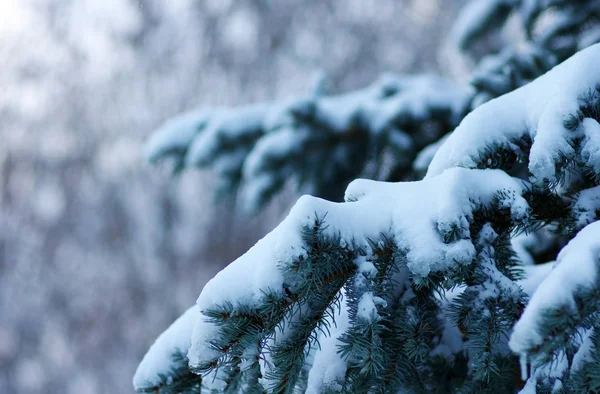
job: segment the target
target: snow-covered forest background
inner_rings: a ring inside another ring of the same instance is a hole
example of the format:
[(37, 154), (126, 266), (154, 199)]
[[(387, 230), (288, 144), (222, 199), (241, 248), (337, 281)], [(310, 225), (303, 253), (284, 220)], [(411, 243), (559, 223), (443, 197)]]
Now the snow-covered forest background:
[(291, 191), (279, 197), (257, 217), (244, 216), (233, 204), (213, 204), (211, 198), (214, 174), (188, 170), (174, 180), (165, 169), (150, 167), (142, 158), (144, 140), (162, 121), (184, 110), (272, 100), (309, 92), (321, 73), (328, 77), (332, 91), (345, 91), (367, 85), (384, 71), (448, 73), (460, 79), (461, 66), (449, 61), (443, 48), (450, 26), (462, 1), (428, 0), (380, 0), (375, 8), (368, 0), (325, 1), (133, 0), (0, 0), (0, 393), (65, 393), (131, 393), (131, 375), (149, 343), (195, 300), (202, 285), (219, 269), (239, 255), (277, 223), (296, 198)]

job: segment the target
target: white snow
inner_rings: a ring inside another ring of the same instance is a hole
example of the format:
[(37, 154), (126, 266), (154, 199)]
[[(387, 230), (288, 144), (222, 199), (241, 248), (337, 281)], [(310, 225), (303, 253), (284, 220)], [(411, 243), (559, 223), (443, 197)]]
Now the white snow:
[(360, 272), (366, 274), (367, 277), (375, 277), (378, 271), (374, 264), (363, 256), (357, 258), (355, 262), (357, 263)]
[(544, 280), (551, 272), (554, 267), (555, 262), (551, 261), (543, 264), (531, 265), (526, 265), (521, 267), (524, 271), (525, 277), (521, 280), (517, 282), (521, 287), (529, 296), (533, 295), (539, 286)]
[(531, 233), (522, 233), (511, 238), (511, 245), (513, 249), (517, 255), (522, 264), (526, 266), (535, 264), (533, 258), (528, 250), (528, 247), (533, 237)]
[(470, 0), (462, 9), (458, 16), (456, 21), (453, 25), (451, 35), (454, 42), (460, 47), (464, 48), (467, 44), (478, 32), (487, 29), (494, 18), (494, 16), (499, 14), (501, 9), (507, 5), (512, 0)]
[(521, 373), (521, 377), (526, 383), (523, 389), (518, 394), (536, 394), (536, 386), (538, 379), (555, 378), (555, 381), (552, 393), (558, 393), (561, 386), (560, 380), (562, 379), (569, 366), (567, 358), (564, 352), (559, 351), (554, 362), (539, 366), (529, 365), (527, 357), (521, 355), (520, 359)]
[(600, 173), (600, 125), (595, 119), (589, 118), (584, 118), (581, 127), (584, 135), (583, 146), (581, 153), (583, 160), (587, 166), (593, 170), (595, 174)]
[(210, 161), (221, 153), (227, 154), (227, 150), (234, 150), (234, 141), (241, 139), (250, 134), (260, 133), (262, 130), (263, 121), (269, 106), (261, 104), (262, 105), (251, 105), (233, 110), (224, 110), (213, 113), (210, 120), (204, 128), (190, 144), (186, 157), (186, 161), (187, 165), (192, 166), (207, 165)]
[(408, 77), (399, 76), (395, 79), (391, 76), (381, 78), (381, 85), (385, 86), (385, 79), (389, 80), (388, 84), (399, 89), (399, 93), (384, 100), (380, 97), (375, 96), (376, 100), (365, 101), (362, 117), (368, 122), (370, 130), (375, 134), (383, 132), (397, 119), (407, 118), (413, 121), (423, 121), (429, 119), (431, 110), (440, 109), (449, 109), (451, 113), (451, 121), (458, 122), (465, 109), (469, 104), (473, 91), (470, 87), (459, 86), (443, 78), (431, 75), (421, 75)]
[(303, 141), (310, 139), (310, 131), (306, 129), (295, 129), (291, 127), (284, 127), (277, 132), (268, 134), (259, 140), (247, 157), (243, 174), (245, 178), (250, 179), (255, 176), (259, 176), (273, 159), (282, 161), (289, 160), (290, 156), (297, 156), (302, 152), (303, 146)]
[(510, 349), (526, 358), (533, 347), (543, 344), (544, 338), (539, 334), (538, 327), (544, 314), (549, 310), (563, 306), (572, 309), (576, 314), (576, 306), (573, 296), (575, 292), (590, 288), (595, 285), (598, 275), (598, 267), (600, 256), (600, 240), (598, 236), (600, 229), (600, 222), (596, 222), (589, 225), (579, 232), (559, 253), (555, 267), (541, 283), (533, 294), (523, 314), (514, 327), (509, 343)]
[[(535, 180), (555, 180), (555, 163), (575, 154), (571, 139), (583, 136), (582, 157), (595, 171), (600, 157), (600, 124), (588, 118), (574, 131), (564, 128), (564, 119), (578, 111), (580, 97), (599, 84), (600, 44), (579, 53), (528, 85), (483, 105), (467, 116), (433, 157), (425, 180), (417, 182), (390, 183), (361, 179), (353, 181), (346, 190), (345, 203), (335, 203), (309, 196), (302, 196), (282, 223), (247, 252), (219, 273), (207, 284), (198, 298), (196, 307), (189, 310), (159, 337), (142, 362), (134, 378), (136, 389), (159, 383), (158, 373), (168, 372), (173, 349), (187, 350), (191, 367), (221, 356), (207, 344), (219, 333), (219, 328), (194, 312), (230, 302), (234, 305), (260, 303), (265, 291), (281, 292), (284, 279), (280, 267), (305, 254), (301, 233), (303, 225), (312, 225), (315, 217), (326, 218), (327, 234), (336, 235), (369, 252), (371, 240), (386, 234), (406, 253), (407, 267), (415, 281), (434, 272), (443, 272), (456, 265), (473, 263), (476, 251), (469, 231), (474, 209), (490, 203), (500, 189), (504, 192), (501, 204), (510, 210), (513, 220), (524, 222), (528, 220), (529, 208), (522, 196), (524, 183), (499, 170), (474, 170), (477, 156), (487, 147), (499, 145), (518, 151), (513, 141), (528, 136), (533, 140), (528, 168)], [(524, 378), (528, 362), (536, 362), (529, 351), (544, 342), (537, 328), (545, 311), (558, 306), (574, 307), (573, 292), (596, 284), (600, 254), (599, 223), (592, 223), (579, 232), (560, 253), (556, 263), (525, 266), (527, 277), (518, 284), (531, 296), (531, 300), (514, 328), (508, 346), (520, 356)], [(215, 115), (200, 134), (197, 123), (204, 118), (196, 114), (169, 125), (172, 140), (158, 133), (148, 146), (149, 157), (155, 158), (170, 150), (182, 149), (191, 144), (187, 159), (188, 164), (201, 164), (212, 158), (223, 146), (244, 134), (264, 127), (265, 122), (277, 122), (262, 105), (234, 114)], [(296, 109), (311, 111), (322, 121), (339, 131), (352, 125), (358, 111), (373, 131), (382, 132), (399, 112), (406, 110), (417, 116), (426, 116), (427, 108), (437, 105), (428, 90), (418, 91), (425, 99), (415, 102), (395, 95), (382, 105), (382, 87), (403, 89), (403, 80), (387, 80), (354, 94), (309, 100)], [(309, 377), (309, 390), (317, 391), (343, 377), (346, 366), (334, 349), (339, 335), (347, 326), (347, 311), (343, 308), (330, 338), (320, 337), (324, 350), (316, 353)], [(245, 161), (244, 176), (264, 181), (262, 170), (269, 155), (282, 158), (296, 151), (306, 134), (280, 126), (258, 144)], [(600, 199), (598, 189), (581, 192), (577, 200), (578, 223), (582, 225), (594, 219), (593, 214)], [(377, 316), (377, 307), (385, 302), (367, 291), (358, 302), (358, 317), (371, 320)], [(435, 351), (443, 353), (460, 348), (458, 332), (447, 332), (448, 342)], [(486, 225), (476, 241), (488, 243), (496, 237), (492, 227)], [(369, 273), (374, 268), (364, 256), (356, 259), (360, 272)], [(482, 290), (481, 297), (497, 297), (499, 286), (490, 286)], [(516, 285), (503, 276), (494, 275), (506, 290)], [(523, 392), (533, 389), (537, 374), (534, 370)], [(446, 244), (443, 234), (458, 233), (458, 239)], [(515, 243), (522, 246), (520, 253), (527, 254), (526, 239)], [(236, 151), (236, 165), (241, 166), (243, 154)], [(481, 253), (491, 258), (495, 250), (491, 247)], [(493, 263), (483, 261), (487, 270), (494, 271)], [(285, 110), (278, 108), (279, 116), (285, 117)]]
[(580, 345), (578, 349), (573, 358), (572, 366), (571, 367), (571, 371), (574, 372), (582, 368), (585, 363), (590, 360), (593, 347), (591, 337), (595, 329), (588, 329), (584, 330), (581, 336)]
[(445, 143), (450, 133), (441, 138), (437, 141), (427, 146), (421, 150), (413, 162), (413, 169), (422, 173), (426, 171), (438, 150)]
[[(476, 159), (487, 146), (503, 146), (518, 151), (513, 141), (528, 135), (533, 141), (530, 154), (529, 170), (535, 180), (555, 180), (555, 163), (561, 163), (564, 157), (571, 157), (576, 153), (570, 143), (572, 139), (579, 135), (565, 128), (563, 122), (569, 116), (577, 113), (579, 106), (579, 99), (600, 83), (600, 77), (597, 72), (600, 61), (600, 43), (577, 53), (542, 76), (527, 85), (491, 101), (481, 106), (466, 117), (439, 150), (430, 164), (427, 177), (438, 175), (446, 168), (459, 167), (473, 168), (477, 166)], [(590, 147), (590, 152), (596, 152), (594, 139), (594, 145)], [(591, 128), (590, 121), (583, 128)]]
[(172, 359), (173, 354), (178, 351), (185, 355), (190, 346), (192, 330), (195, 320), (200, 317), (200, 312), (196, 305), (191, 307), (182, 315), (165, 331), (159, 336), (143, 358), (137, 369), (133, 378), (133, 385), (136, 390), (147, 389), (155, 387), (162, 383), (164, 383), (159, 375), (164, 375), (168, 376), (174, 366)]
[[(536, 379), (531, 378), (526, 381), (525, 387), (524, 385), (523, 389), (517, 394), (537, 394), (536, 385), (537, 382)], [(522, 371), (522, 379), (523, 377), (523, 369)], [(521, 368), (523, 368), (523, 365), (521, 365)]]
[[(387, 146), (397, 152), (413, 149), (413, 137), (399, 128), (398, 124), (429, 120), (431, 111), (449, 111), (448, 123), (457, 124), (469, 104), (473, 91), (470, 87), (461, 87), (442, 78), (430, 75), (408, 76), (384, 75), (366, 88), (347, 93), (329, 96), (320, 95), (294, 98), (283, 102), (249, 105), (233, 109), (220, 108), (183, 114), (164, 123), (152, 136), (146, 146), (146, 156), (153, 162), (171, 155), (178, 156), (187, 166), (212, 167), (225, 177), (229, 174), (241, 172), (245, 191), (241, 196), (249, 210), (256, 209), (265, 192), (298, 173), (298, 162), (312, 162), (307, 166), (324, 167), (319, 177), (333, 180), (338, 174), (332, 169), (350, 161), (348, 144), (354, 141), (343, 136), (358, 130), (377, 140), (384, 134)], [(311, 146), (320, 146), (324, 138), (335, 141), (335, 146), (319, 148), (328, 150), (328, 163), (321, 163), (323, 156), (311, 154)], [(305, 181), (310, 188), (311, 178)]]
[[(521, 196), (522, 189), (519, 181), (498, 170), (469, 170), (457, 168), (448, 170), (436, 178), (418, 182), (390, 183), (365, 180), (354, 180), (347, 189), (346, 199), (353, 201), (349, 203), (334, 203), (314, 197), (304, 196), (300, 198), (286, 219), (274, 230), (243, 255), (215, 276), (205, 287), (196, 302), (201, 310), (226, 302), (251, 304), (259, 302), (265, 290), (281, 291), (284, 279), (278, 267), (305, 253), (301, 237), (302, 225), (311, 225), (316, 215), (322, 218), (326, 215), (327, 234), (340, 234), (342, 239), (353, 240), (355, 246), (369, 250), (369, 239), (378, 239), (381, 233), (392, 235), (401, 249), (407, 250), (408, 267), (416, 277), (426, 277), (431, 271), (443, 271), (456, 264), (471, 264), (475, 255), (475, 249), (468, 237), (468, 219), (478, 204), (489, 204), (499, 189), (507, 191), (506, 207), (510, 207), (515, 220), (527, 220), (528, 205)], [(188, 356), (192, 366), (214, 359), (219, 355), (205, 344), (218, 332), (218, 328), (202, 319), (197, 319)], [(453, 243), (445, 244), (438, 231), (449, 228), (452, 223), (459, 226), (464, 233), (465, 238)]]
[(384, 306), (388, 303), (380, 297), (374, 296), (372, 292), (365, 292), (359, 300), (357, 308), (357, 317), (361, 318), (367, 321), (374, 321), (378, 316), (378, 311), (377, 306), (379, 305)]
[(441, 304), (439, 318), (443, 320), (444, 322), (442, 334), (438, 345), (430, 352), (430, 356), (441, 355), (452, 359), (456, 354), (464, 349), (465, 342), (464, 342), (460, 331), (456, 325), (452, 323), (451, 313), (448, 307), (467, 287), (464, 284), (447, 291), (443, 294), (435, 295)]
[(212, 115), (208, 115), (215, 112), (198, 111), (194, 111), (177, 116), (165, 122), (161, 127), (156, 130), (146, 144), (145, 150), (147, 159), (151, 162), (154, 162), (173, 151), (185, 151), (192, 141)]
[(343, 381), (346, 373), (347, 367), (346, 361), (342, 358), (338, 352), (339, 338), (349, 327), (348, 312), (345, 306), (345, 297), (341, 299), (342, 307), (335, 316), (335, 322), (337, 323), (330, 328), (331, 335), (327, 336), (320, 334), (319, 339), (320, 349), (315, 354), (312, 366), (309, 373), (306, 394), (317, 394), (323, 392), (324, 387), (335, 387), (338, 381)]
[(580, 192), (574, 205), (572, 210), (575, 214), (576, 224), (578, 227), (582, 227), (592, 222), (596, 217), (596, 210), (600, 209), (600, 185)]

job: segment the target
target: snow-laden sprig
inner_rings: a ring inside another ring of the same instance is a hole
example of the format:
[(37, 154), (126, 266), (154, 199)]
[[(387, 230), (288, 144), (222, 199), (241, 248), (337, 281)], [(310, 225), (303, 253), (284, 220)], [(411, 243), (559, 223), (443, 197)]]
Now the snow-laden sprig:
[(347, 183), (358, 177), (395, 181), (419, 179), (423, 174), (419, 153), (451, 131), (470, 109), (528, 83), (579, 50), (600, 40), (600, 4), (594, 0), (571, 1), (523, 0), (475, 0), (468, 5), (457, 22), (454, 35), (459, 45), (466, 49), (491, 30), (504, 26), (511, 14), (520, 13), (528, 41), (522, 46), (505, 48), (482, 58), (474, 71), (470, 86), (458, 86), (438, 77), (385, 76), (364, 89), (335, 96), (325, 96), (321, 93), (280, 102), (192, 112), (173, 118), (160, 127), (148, 142), (147, 155), (152, 163), (170, 156), (174, 161), (174, 169), (178, 171), (186, 167), (209, 167), (219, 172), (217, 195), (241, 193), (242, 201), (247, 210), (256, 211), (281, 190), (287, 182), (293, 179), (301, 191), (339, 202)]
[(499, 30), (504, 27), (513, 16), (517, 15), (522, 29), (528, 40), (543, 48), (550, 49), (558, 55), (562, 52), (569, 52), (561, 60), (569, 56), (575, 51), (582, 49), (594, 43), (592, 37), (598, 37), (597, 31), (598, 14), (600, 10), (598, 2), (593, 0), (471, 0), (461, 11), (453, 28), (452, 36), (458, 47), (464, 50), (472, 49), (478, 41), (489, 37), (491, 32)]
[[(433, 387), (479, 393), (515, 390), (512, 374), (517, 365), (506, 340), (514, 325), (510, 347), (536, 366), (555, 360), (535, 370), (525, 389), (568, 387), (593, 387), (595, 376), (600, 376), (597, 328), (597, 269), (598, 161), (598, 75), (593, 74), (600, 58), (600, 46), (596, 45), (578, 54), (525, 87), (479, 107), (465, 119), (434, 157), (425, 181), (392, 183), (356, 179), (347, 189), (344, 204), (307, 196), (300, 199), (287, 218), (273, 231), (209, 282), (198, 298), (197, 307), (203, 316), (194, 319), (187, 355), (191, 371), (203, 374), (202, 387), (227, 392), (260, 391), (288, 393), (298, 389), (315, 392), (387, 392), (391, 390), (428, 391)], [(511, 233), (547, 226), (569, 237), (586, 226), (559, 254), (557, 267), (548, 273), (547, 267), (536, 285), (520, 281), (519, 265), (511, 245)], [(166, 377), (178, 374), (170, 362), (144, 362), (137, 375), (159, 388)], [(169, 329), (148, 354), (148, 359), (164, 360), (168, 350), (187, 346), (171, 337), (180, 329)], [(512, 177), (500, 169), (476, 169), (495, 166), (507, 171), (513, 166), (513, 173), (523, 176), (524, 169), (530, 171), (533, 184)], [(319, 372), (310, 368), (331, 361), (331, 368)], [(533, 295), (529, 306), (520, 284)], [(443, 299), (445, 291), (453, 294), (451, 302)], [(320, 352), (338, 349), (336, 356)]]
[(468, 49), (476, 40), (488, 35), (490, 31), (496, 30), (503, 26), (511, 12), (518, 4), (520, 0), (470, 0), (458, 15), (457, 22), (453, 25), (452, 36), (458, 47), (463, 50)]
[(563, 181), (565, 189), (581, 186), (595, 170), (600, 160), (598, 138), (598, 117), (600, 106), (599, 96), (600, 76), (597, 72), (600, 61), (600, 45), (597, 44), (578, 53), (528, 85), (494, 100), (468, 115), (440, 149), (430, 165), (427, 176), (435, 176), (447, 168), (458, 167), (474, 168), (493, 167), (509, 170), (520, 161), (527, 161), (532, 180), (540, 184), (554, 184)]
[(472, 103), (473, 108), (483, 103), (507, 93), (527, 84), (546, 72), (560, 62), (558, 56), (551, 51), (529, 42), (528, 44), (519, 48), (507, 47), (498, 53), (488, 55), (482, 58), (475, 69), (470, 82), (477, 92)]
[(135, 390), (143, 392), (154, 392), (159, 389), (168, 386), (186, 385), (192, 388), (201, 385), (201, 379), (196, 375), (190, 372), (188, 365), (187, 352), (191, 344), (191, 336), (194, 322), (200, 315), (200, 311), (194, 306), (190, 308), (163, 333), (156, 340), (140, 363), (133, 378), (133, 383)]
[[(495, 52), (487, 53), (479, 60), (471, 81), (477, 92), (472, 104), (474, 108), (489, 100), (519, 88), (543, 74), (578, 51), (600, 41), (600, 4), (595, 0), (570, 1), (565, 0), (472, 0), (461, 12), (453, 30), (454, 40), (461, 49), (469, 53), (476, 52), (481, 45), (476, 45), (480, 41), (489, 39), (491, 32), (498, 31), (512, 19), (520, 21), (522, 30), (526, 38), (525, 42), (502, 47)], [(514, 30), (518, 23), (511, 23), (510, 28)], [(510, 18), (517, 13), (519, 18)]]
[(523, 314), (515, 326), (509, 344), (512, 350), (520, 355), (524, 362), (529, 362), (535, 367), (543, 366), (561, 356), (572, 365), (574, 355), (581, 344), (579, 340), (583, 330), (597, 326), (598, 312), (598, 305), (600, 301), (600, 222), (594, 222), (583, 229), (561, 250), (554, 268), (535, 290)]
[[(455, 363), (465, 359), (462, 342), (449, 346), (444, 340), (447, 329), (472, 324), (496, 329), (464, 331), (470, 355), (479, 366), (473, 378), (483, 392), (489, 388), (490, 377), (510, 365), (495, 344), (520, 313), (525, 295), (513, 281), (516, 277), (512, 269), (516, 263), (510, 252), (507, 236), (514, 227), (528, 224), (528, 204), (522, 196), (525, 190), (520, 182), (497, 170), (450, 169), (437, 177), (422, 182), (388, 183), (365, 180), (354, 181), (348, 188), (345, 203), (334, 203), (308, 196), (302, 197), (282, 224), (220, 273), (204, 287), (197, 303), (204, 316), (195, 320), (188, 356), (191, 370), (210, 375), (204, 382), (226, 392), (236, 392), (242, 387), (259, 387), (270, 392), (290, 393), (298, 386), (309, 383), (311, 390), (342, 389), (356, 392), (364, 389), (389, 390), (394, 387), (427, 388), (438, 378), (432, 363), (446, 364), (450, 371)], [(317, 350), (319, 340), (332, 336), (336, 332), (335, 345), (345, 366), (324, 374), (310, 371), (303, 379), (308, 354), (318, 363), (324, 356)], [(437, 293), (461, 284), (467, 287), (464, 294), (455, 304), (455, 324), (443, 319)], [(335, 319), (347, 308), (347, 328), (340, 334)], [(160, 368), (139, 372), (146, 376), (157, 374)], [(440, 346), (454, 350), (462, 355), (435, 350)], [(463, 380), (447, 383), (461, 386)]]
[[(462, 88), (440, 77), (428, 76), (401, 76), (385, 75), (371, 85), (361, 90), (334, 96), (317, 95), (293, 99), (280, 103), (252, 105), (235, 109), (217, 109), (185, 114), (168, 121), (156, 131), (147, 144), (147, 156), (152, 163), (172, 156), (177, 170), (186, 166), (211, 167), (219, 173), (222, 192), (234, 192), (241, 188), (246, 206), (251, 210), (256, 210), (272, 197), (293, 176), (307, 193), (334, 200), (341, 200), (345, 188), (350, 181), (360, 176), (398, 180), (410, 178), (412, 173), (412, 162), (420, 150), (450, 131), (459, 123), (468, 107), (472, 91), (468, 88)], [(386, 157), (391, 159), (391, 163), (384, 163)]]

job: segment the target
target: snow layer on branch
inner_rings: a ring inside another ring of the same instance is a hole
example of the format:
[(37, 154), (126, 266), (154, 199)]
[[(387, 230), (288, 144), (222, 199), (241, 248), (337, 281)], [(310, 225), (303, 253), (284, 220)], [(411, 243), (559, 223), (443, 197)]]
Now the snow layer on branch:
[[(448, 170), (436, 178), (417, 182), (389, 183), (361, 179), (353, 181), (346, 190), (347, 203), (335, 203), (309, 196), (301, 197), (283, 222), (247, 252), (215, 276), (204, 288), (197, 301), (199, 308), (203, 310), (227, 303), (235, 305), (259, 303), (265, 291), (282, 292), (283, 278), (280, 267), (305, 254), (301, 234), (303, 226), (313, 224), (316, 216), (325, 220), (327, 226), (326, 233), (338, 235), (350, 248), (359, 247), (363, 250), (370, 250), (369, 239), (378, 239), (381, 234), (389, 234), (396, 242), (399, 250), (406, 251), (407, 267), (416, 278), (425, 278), (432, 272), (442, 272), (460, 264), (470, 264), (475, 256), (475, 248), (470, 238), (469, 227), (474, 210), (482, 206), (488, 206), (503, 192), (499, 203), (510, 211), (514, 221), (526, 221), (528, 213), (528, 205), (521, 195), (522, 191), (521, 182), (498, 170), (469, 170), (457, 168)], [(192, 367), (219, 357), (217, 353), (207, 343), (218, 334), (218, 326), (198, 318), (193, 332), (192, 343), (188, 356)], [(444, 242), (444, 235), (457, 229), (463, 238), (450, 242)]]
[(179, 115), (167, 121), (158, 129), (153, 134), (146, 144), (145, 151), (146, 157), (150, 162), (154, 162), (167, 155), (176, 154), (183, 154), (196, 136), (199, 133), (206, 123), (218, 110), (213, 110), (209, 112), (205, 111), (195, 111)]
[[(594, 328), (582, 330), (576, 341), (578, 348), (574, 355), (570, 366), (566, 355), (563, 351), (559, 351), (555, 362), (541, 366), (532, 370), (532, 376), (527, 379), (526, 385), (518, 394), (537, 394), (536, 387), (538, 382), (549, 378), (554, 378), (555, 380), (552, 393), (558, 393), (562, 392), (564, 378), (570, 376), (572, 378), (575, 373), (584, 367), (587, 362), (593, 361), (592, 353), (594, 350), (594, 346), (592, 342), (592, 336), (594, 332)], [(570, 392), (575, 392), (572, 388)]]
[(321, 333), (319, 337), (319, 342), (320, 348), (316, 353), (309, 373), (306, 394), (315, 394), (322, 393), (325, 387), (335, 389), (339, 383), (344, 381), (347, 368), (347, 364), (338, 351), (338, 346), (341, 342), (337, 339), (349, 328), (349, 320), (348, 311), (345, 305), (344, 296), (341, 301), (342, 306), (335, 316), (335, 324), (330, 329), (330, 335), (326, 336)]
[(382, 81), (389, 80), (390, 86), (394, 86), (394, 80), (399, 93), (387, 98), (379, 96), (373, 97), (378, 100), (363, 101), (364, 110), (363, 115), (373, 133), (378, 133), (396, 122), (417, 122), (432, 118), (431, 112), (437, 110), (449, 110), (451, 122), (458, 122), (469, 102), (472, 96), (472, 89), (456, 85), (443, 78), (432, 75), (420, 75), (408, 77), (396, 77), (388, 76), (381, 79)]
[(576, 371), (582, 368), (586, 362), (590, 361), (593, 348), (592, 339), (591, 337), (594, 332), (594, 328), (585, 330), (581, 336), (580, 341), (580, 346), (573, 358), (572, 371)]
[(577, 314), (577, 308), (574, 296), (576, 293), (591, 289), (598, 284), (598, 268), (600, 261), (600, 240), (598, 236), (600, 232), (600, 222), (594, 222), (583, 229), (559, 253), (556, 266), (537, 288), (523, 314), (515, 326), (508, 345), (513, 351), (526, 357), (533, 348), (542, 344), (545, 339), (539, 333), (544, 318), (547, 312), (563, 307)]
[[(254, 105), (232, 110), (226, 110), (215, 113), (202, 131), (190, 146), (186, 158), (187, 165), (193, 166), (206, 165), (216, 157), (220, 151), (230, 151), (237, 141), (242, 140), (248, 135), (257, 134), (262, 133), (262, 125), (268, 106), (266, 105)], [(239, 144), (241, 149), (243, 144)]]
[(473, 41), (484, 32), (498, 27), (505, 22), (508, 13), (516, 2), (513, 0), (471, 0), (461, 11), (453, 27), (452, 36), (458, 47), (465, 49), (470, 46), (471, 42)]
[(448, 290), (447, 290), (442, 294), (436, 294), (436, 298), (441, 305), (439, 318), (445, 322), (440, 340), (436, 347), (430, 352), (430, 356), (440, 355), (446, 357), (451, 358), (466, 348), (463, 340), (462, 335), (459, 329), (456, 325), (450, 323), (452, 319), (451, 313), (448, 307), (467, 289), (467, 285), (460, 285)]
[(297, 176), (311, 192), (332, 199), (338, 199), (349, 181), (359, 176), (367, 164), (380, 159), (371, 155), (375, 149), (391, 148), (401, 161), (404, 155), (411, 156), (425, 145), (435, 141), (439, 136), (421, 131), (427, 121), (439, 122), (442, 134), (455, 127), (466, 111), (473, 93), (472, 88), (459, 86), (443, 78), (429, 75), (409, 76), (384, 75), (372, 84), (362, 89), (340, 95), (299, 97), (281, 102), (251, 105), (235, 108), (185, 114), (166, 122), (150, 139), (146, 149), (148, 159), (154, 162), (169, 156), (174, 157), (178, 166), (213, 167), (221, 175), (225, 191), (232, 192), (242, 186), (244, 203), (251, 210), (256, 210), (284, 185), (291, 176)]
[[(345, 198), (373, 205), (370, 210), (391, 219), (383, 219), (385, 224), (390, 227), (401, 249), (408, 249), (408, 266), (414, 275), (425, 277), (432, 271), (442, 271), (448, 268), (453, 262), (470, 263), (474, 256), (475, 250), (471, 240), (467, 239), (469, 222), (474, 208), (472, 201), (485, 205), (489, 204), (498, 191), (504, 189), (512, 192), (505, 203), (511, 208), (512, 216), (518, 220), (524, 220), (527, 215), (527, 204), (521, 196), (521, 185), (503, 172), (493, 170), (471, 171), (457, 168), (448, 170), (436, 178), (419, 182), (387, 183), (365, 180), (356, 180), (349, 185)], [(466, 238), (445, 245), (440, 235), (449, 232), (454, 227), (459, 227)], [(393, 204), (384, 208), (383, 201)], [(381, 232), (386, 231), (385, 226), (381, 226)], [(356, 223), (357, 229), (362, 224)], [(368, 216), (375, 215), (372, 211)]]
[(532, 265), (528, 265), (522, 266), (524, 273), (524, 279), (517, 281), (522, 288), (529, 296), (533, 295), (539, 286), (551, 272), (554, 266), (555, 262), (551, 261), (543, 264)]
[(447, 134), (441, 138), (437, 141), (427, 146), (419, 152), (413, 163), (413, 170), (417, 171), (417, 172), (422, 174), (426, 172), (433, 158), (439, 149), (445, 142), (450, 134)]
[(596, 219), (596, 212), (600, 210), (600, 185), (592, 188), (581, 191), (579, 194), (572, 210), (575, 216), (575, 224), (577, 228), (582, 228)]
[(168, 378), (174, 369), (178, 367), (173, 363), (173, 356), (177, 353), (186, 354), (191, 344), (191, 336), (194, 323), (200, 316), (200, 312), (196, 305), (190, 308), (174, 322), (172, 323), (170, 327), (159, 336), (143, 358), (137, 369), (133, 378), (133, 384), (135, 389), (139, 391), (153, 388), (165, 383), (163, 379)]
[(527, 379), (525, 385), (518, 394), (537, 394), (541, 392), (537, 390), (537, 385), (538, 381), (542, 381), (550, 377), (554, 379), (554, 382), (551, 393), (560, 393), (562, 386), (562, 380), (566, 371), (567, 371), (569, 366), (567, 358), (564, 352), (559, 352), (556, 362), (539, 367), (532, 370), (532, 376)]
[[(582, 132), (587, 136), (586, 129), (597, 129), (596, 124), (592, 126), (586, 121), (577, 133), (565, 127), (565, 121), (579, 114), (580, 99), (598, 86), (600, 82), (600, 76), (597, 71), (600, 64), (600, 44), (596, 44), (576, 54), (529, 84), (510, 93), (488, 102), (469, 114), (465, 118), (439, 150), (429, 168), (427, 176), (431, 177), (441, 173), (444, 169), (454, 167), (477, 168), (479, 160), (487, 148), (505, 147), (516, 153), (521, 153), (515, 142), (522, 141), (528, 137), (533, 141), (529, 158), (529, 170), (535, 179), (552, 181), (556, 180), (556, 169), (562, 165), (565, 159), (573, 158), (576, 153), (570, 142)], [(589, 149), (590, 153), (596, 154), (598, 145), (593, 137)]]
[(583, 148), (581, 152), (584, 163), (596, 174), (600, 174), (600, 125), (597, 120), (590, 118), (584, 118), (581, 125), (584, 135)]
[(375, 321), (378, 317), (378, 312), (377, 305), (385, 305), (386, 301), (379, 297), (374, 296), (372, 292), (365, 292), (361, 297), (358, 304), (357, 316), (367, 321)]

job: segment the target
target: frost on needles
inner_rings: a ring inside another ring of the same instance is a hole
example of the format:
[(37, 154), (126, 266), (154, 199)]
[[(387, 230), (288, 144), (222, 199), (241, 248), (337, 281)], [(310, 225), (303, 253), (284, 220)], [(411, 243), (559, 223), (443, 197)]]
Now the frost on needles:
[[(595, 45), (576, 54), (532, 83), (478, 107), (465, 118), (437, 152), (423, 181), (390, 183), (361, 179), (350, 182), (342, 204), (308, 196), (302, 197), (279, 226), (210, 281), (201, 292), (196, 304), (159, 337), (141, 362), (133, 381), (138, 391), (202, 393), (206, 392), (331, 393), (335, 392), (484, 393), (580, 393), (600, 390), (600, 276), (600, 230), (596, 221), (600, 212), (600, 45)], [(555, 262), (540, 263), (547, 248), (561, 250)], [(548, 246), (531, 244), (531, 237), (552, 239)]]

